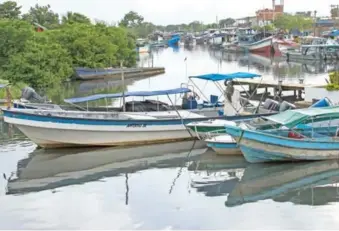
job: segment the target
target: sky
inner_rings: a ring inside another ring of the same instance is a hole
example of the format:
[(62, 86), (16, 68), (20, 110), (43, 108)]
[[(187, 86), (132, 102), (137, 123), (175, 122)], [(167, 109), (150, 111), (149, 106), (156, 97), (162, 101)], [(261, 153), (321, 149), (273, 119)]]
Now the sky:
[[(78, 12), (86, 15), (93, 20), (97, 19), (112, 23), (119, 21), (126, 13), (132, 10), (137, 12), (144, 17), (145, 21), (160, 25), (187, 23), (197, 20), (206, 23), (211, 23), (217, 20), (229, 17), (234, 18), (238, 18), (250, 16), (255, 16), (255, 11), (264, 8), (268, 8), (272, 6), (272, 0), (17, 0), (16, 2), (22, 6), (22, 11), (27, 12), (31, 6), (37, 4), (44, 5), (51, 4), (52, 10), (62, 15), (67, 11)], [(330, 8), (330, 4), (339, 4), (339, 0), (285, 0), (285, 12), (292, 13), (298, 11), (312, 11), (317, 10), (319, 16), (329, 16)], [(276, 0), (277, 5), (281, 0)]]

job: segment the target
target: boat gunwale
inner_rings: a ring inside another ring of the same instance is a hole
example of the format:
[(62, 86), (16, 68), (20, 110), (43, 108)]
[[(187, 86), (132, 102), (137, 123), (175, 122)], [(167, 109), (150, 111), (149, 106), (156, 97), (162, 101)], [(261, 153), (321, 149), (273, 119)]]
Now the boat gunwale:
[[(264, 114), (256, 115), (257, 114), (250, 115), (246, 115), (224, 116), (203, 117), (193, 118), (186, 118), (164, 119), (161, 118), (157, 119), (151, 119), (147, 120), (143, 119), (113, 119), (107, 118), (109, 119), (94, 118), (66, 117), (58, 116), (50, 114), (43, 115), (35, 113), (30, 113), (26, 111), (28, 110), (43, 111), (49, 113), (55, 113), (56, 111), (43, 110), (31, 109), (24, 110), (20, 109), (18, 110), (22, 110), (22, 111), (6, 109), (1, 109), (4, 113), (4, 117), (8, 117), (13, 118), (13, 116), (9, 116), (5, 113), (32, 116), (43, 118), (61, 119), (66, 120), (78, 120), (85, 121), (83, 120), (98, 121), (109, 121), (130, 122), (146, 122), (144, 123), (158, 121), (164, 122), (179, 121), (202, 121), (210, 119), (216, 119), (235, 120), (238, 118), (255, 118), (259, 116), (262, 116)], [(268, 113), (268, 115), (272, 115), (272, 113)], [(25, 120), (31, 120), (29, 119), (22, 119)], [(59, 112), (63, 112), (65, 111), (61, 111)]]
[[(316, 140), (316, 138), (297, 139), (269, 134), (271, 133), (260, 132), (256, 130), (255, 131), (248, 129), (243, 129), (238, 127), (232, 126), (224, 126), (226, 127), (226, 131), (228, 134), (227, 129), (230, 129), (237, 130), (244, 134), (242, 135), (242, 139), (246, 139), (251, 140), (265, 144), (268, 144), (283, 147), (292, 147), (289, 145), (279, 143), (275, 143), (267, 141), (263, 141), (261, 140), (248, 137), (245, 136), (245, 133), (251, 133), (255, 135), (257, 134), (262, 136), (266, 136), (278, 139), (292, 141), (298, 143), (319, 143), (323, 144), (330, 143), (337, 143), (339, 146), (339, 138), (338, 136), (338, 140), (334, 140), (331, 136), (332, 140), (330, 141), (320, 140)], [(308, 148), (300, 147), (296, 149), (314, 150), (314, 148)], [(332, 148), (334, 149), (327, 148), (324, 150), (336, 150), (339, 148)], [(323, 150), (325, 149), (321, 148), (317, 150)], [(241, 142), (239, 145), (241, 146)]]

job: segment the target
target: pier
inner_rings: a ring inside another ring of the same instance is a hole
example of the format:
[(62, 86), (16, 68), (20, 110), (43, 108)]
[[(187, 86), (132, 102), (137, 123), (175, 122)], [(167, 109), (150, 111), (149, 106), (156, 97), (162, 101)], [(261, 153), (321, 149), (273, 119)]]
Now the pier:
[(247, 85), (250, 93), (256, 92), (258, 88), (259, 89), (265, 88), (265, 93), (269, 92), (268, 91), (268, 88), (273, 88), (274, 92), (274, 93), (279, 92), (281, 92), (277, 95), (281, 95), (282, 90), (283, 91), (294, 91), (294, 96), (297, 96), (297, 91), (298, 93), (298, 97), (301, 98), (301, 94), (305, 89), (305, 87), (324, 87), (327, 85), (323, 84), (318, 84), (310, 85), (312, 84), (294, 83), (284, 83), (280, 81), (281, 82), (268, 82), (264, 80), (244, 79), (239, 80), (235, 81), (234, 80), (234, 85)]

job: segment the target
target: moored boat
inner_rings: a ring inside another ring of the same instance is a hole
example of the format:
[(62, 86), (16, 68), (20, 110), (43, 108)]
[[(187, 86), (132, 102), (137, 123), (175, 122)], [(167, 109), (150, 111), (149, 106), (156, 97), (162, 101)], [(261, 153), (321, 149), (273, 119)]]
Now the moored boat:
[(143, 46), (137, 47), (137, 52), (140, 53), (149, 53), (150, 51), (150, 46), (148, 45)]
[[(183, 110), (155, 111), (140, 113), (127, 112), (124, 110), (121, 112), (87, 112), (56, 110), (15, 109), (4, 110), (4, 118), (5, 122), (16, 125), (27, 137), (40, 146), (45, 147), (82, 146), (109, 146), (139, 144), (180, 140), (194, 137), (190, 133), (186, 128), (184, 124), (196, 119), (205, 119), (205, 116)], [(186, 88), (180, 88), (161, 91), (149, 92), (134, 92), (132, 96), (148, 96), (177, 94), (191, 92)], [(112, 94), (110, 98), (121, 97), (121, 94)], [(103, 98), (97, 94), (96, 98)], [(127, 92), (123, 95), (132, 95)]]
[(226, 134), (226, 135), (215, 136), (205, 140), (205, 143), (206, 141), (208, 147), (212, 148), (217, 154), (224, 155), (243, 155), (238, 147), (236, 142), (230, 135)]
[[(196, 102), (193, 106), (189, 98), (183, 101), (184, 109), (175, 106), (171, 107), (158, 101), (149, 105), (145, 105), (132, 102), (112, 111), (107, 108), (102, 108), (107, 111), (79, 111), (27, 109), (24, 110), (15, 108), (3, 110), (5, 122), (16, 125), (28, 138), (40, 146), (48, 148), (71, 146), (107, 146), (132, 145), (150, 143), (167, 142), (185, 139), (195, 139), (195, 135), (188, 130), (185, 125), (190, 122), (206, 120), (212, 118), (224, 118), (230, 120), (237, 119), (237, 116), (225, 116), (219, 115), (217, 107), (198, 108)], [(129, 92), (111, 94), (100, 94), (86, 97), (67, 99), (64, 101), (72, 104), (110, 98), (141, 97), (145, 97), (176, 94), (184, 94), (192, 91), (187, 88), (169, 89), (171, 90), (153, 91)]]
[(252, 53), (258, 53), (268, 55), (270, 55), (272, 51), (273, 45), (273, 38), (272, 36), (270, 37), (264, 38), (258, 41), (252, 43), (246, 44), (239, 44), (240, 47)]
[[(261, 113), (245, 115), (242, 115), (238, 120), (230, 121), (226, 121), (222, 119), (209, 120), (187, 124), (187, 127), (191, 129), (193, 132), (197, 133), (197, 138), (202, 139), (210, 138), (214, 136), (226, 134), (226, 130), (224, 129), (225, 125), (230, 125), (234, 124), (234, 122), (238, 122), (243, 121), (241, 122), (251, 121), (256, 118), (260, 119), (259, 118), (263, 116), (267, 116), (288, 110), (296, 108), (289, 105), (291, 104), (284, 101), (280, 104), (272, 99), (267, 99), (263, 105), (263, 109), (265, 109), (268, 111), (261, 111)], [(311, 107), (326, 107), (333, 106), (333, 103), (326, 97), (314, 103)]]
[(226, 132), (235, 139), (246, 160), (251, 163), (284, 161), (317, 160), (337, 159), (339, 155), (339, 148), (338, 131), (337, 127), (339, 123), (339, 106), (334, 107), (300, 109), (286, 111), (278, 114), (265, 117), (263, 118), (276, 124), (276, 129), (265, 130), (246, 125), (245, 123), (240, 126), (233, 126), (225, 125)]
[[(75, 68), (75, 78), (78, 80), (90, 80), (108, 78), (121, 78), (122, 69), (120, 68), (102, 68), (98, 69), (92, 68)], [(135, 68), (124, 68), (123, 73), (124, 71), (124, 77), (126, 78), (130, 78), (140, 76), (151, 76), (155, 75), (162, 74), (166, 71), (163, 67), (137, 67)]]

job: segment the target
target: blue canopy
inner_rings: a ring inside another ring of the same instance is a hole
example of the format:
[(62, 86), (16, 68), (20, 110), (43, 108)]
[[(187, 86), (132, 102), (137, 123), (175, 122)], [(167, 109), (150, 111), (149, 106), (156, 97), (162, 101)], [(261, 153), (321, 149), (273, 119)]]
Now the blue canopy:
[[(138, 97), (153, 96), (164, 95), (177, 94), (191, 92), (191, 90), (187, 88), (178, 88), (174, 89), (165, 90), (153, 91), (144, 91), (128, 92), (124, 92), (125, 97), (129, 97), (133, 96)], [(99, 94), (83, 97), (65, 99), (63, 100), (67, 103), (78, 103), (92, 101), (107, 98), (120, 98), (124, 97), (122, 92), (121, 93), (107, 94)]]
[(225, 74), (208, 74), (196, 76), (190, 76), (190, 78), (195, 78), (207, 80), (212, 81), (230, 80), (238, 78), (249, 78), (260, 77), (262, 76), (257, 74), (245, 72), (235, 72), (237, 73)]

